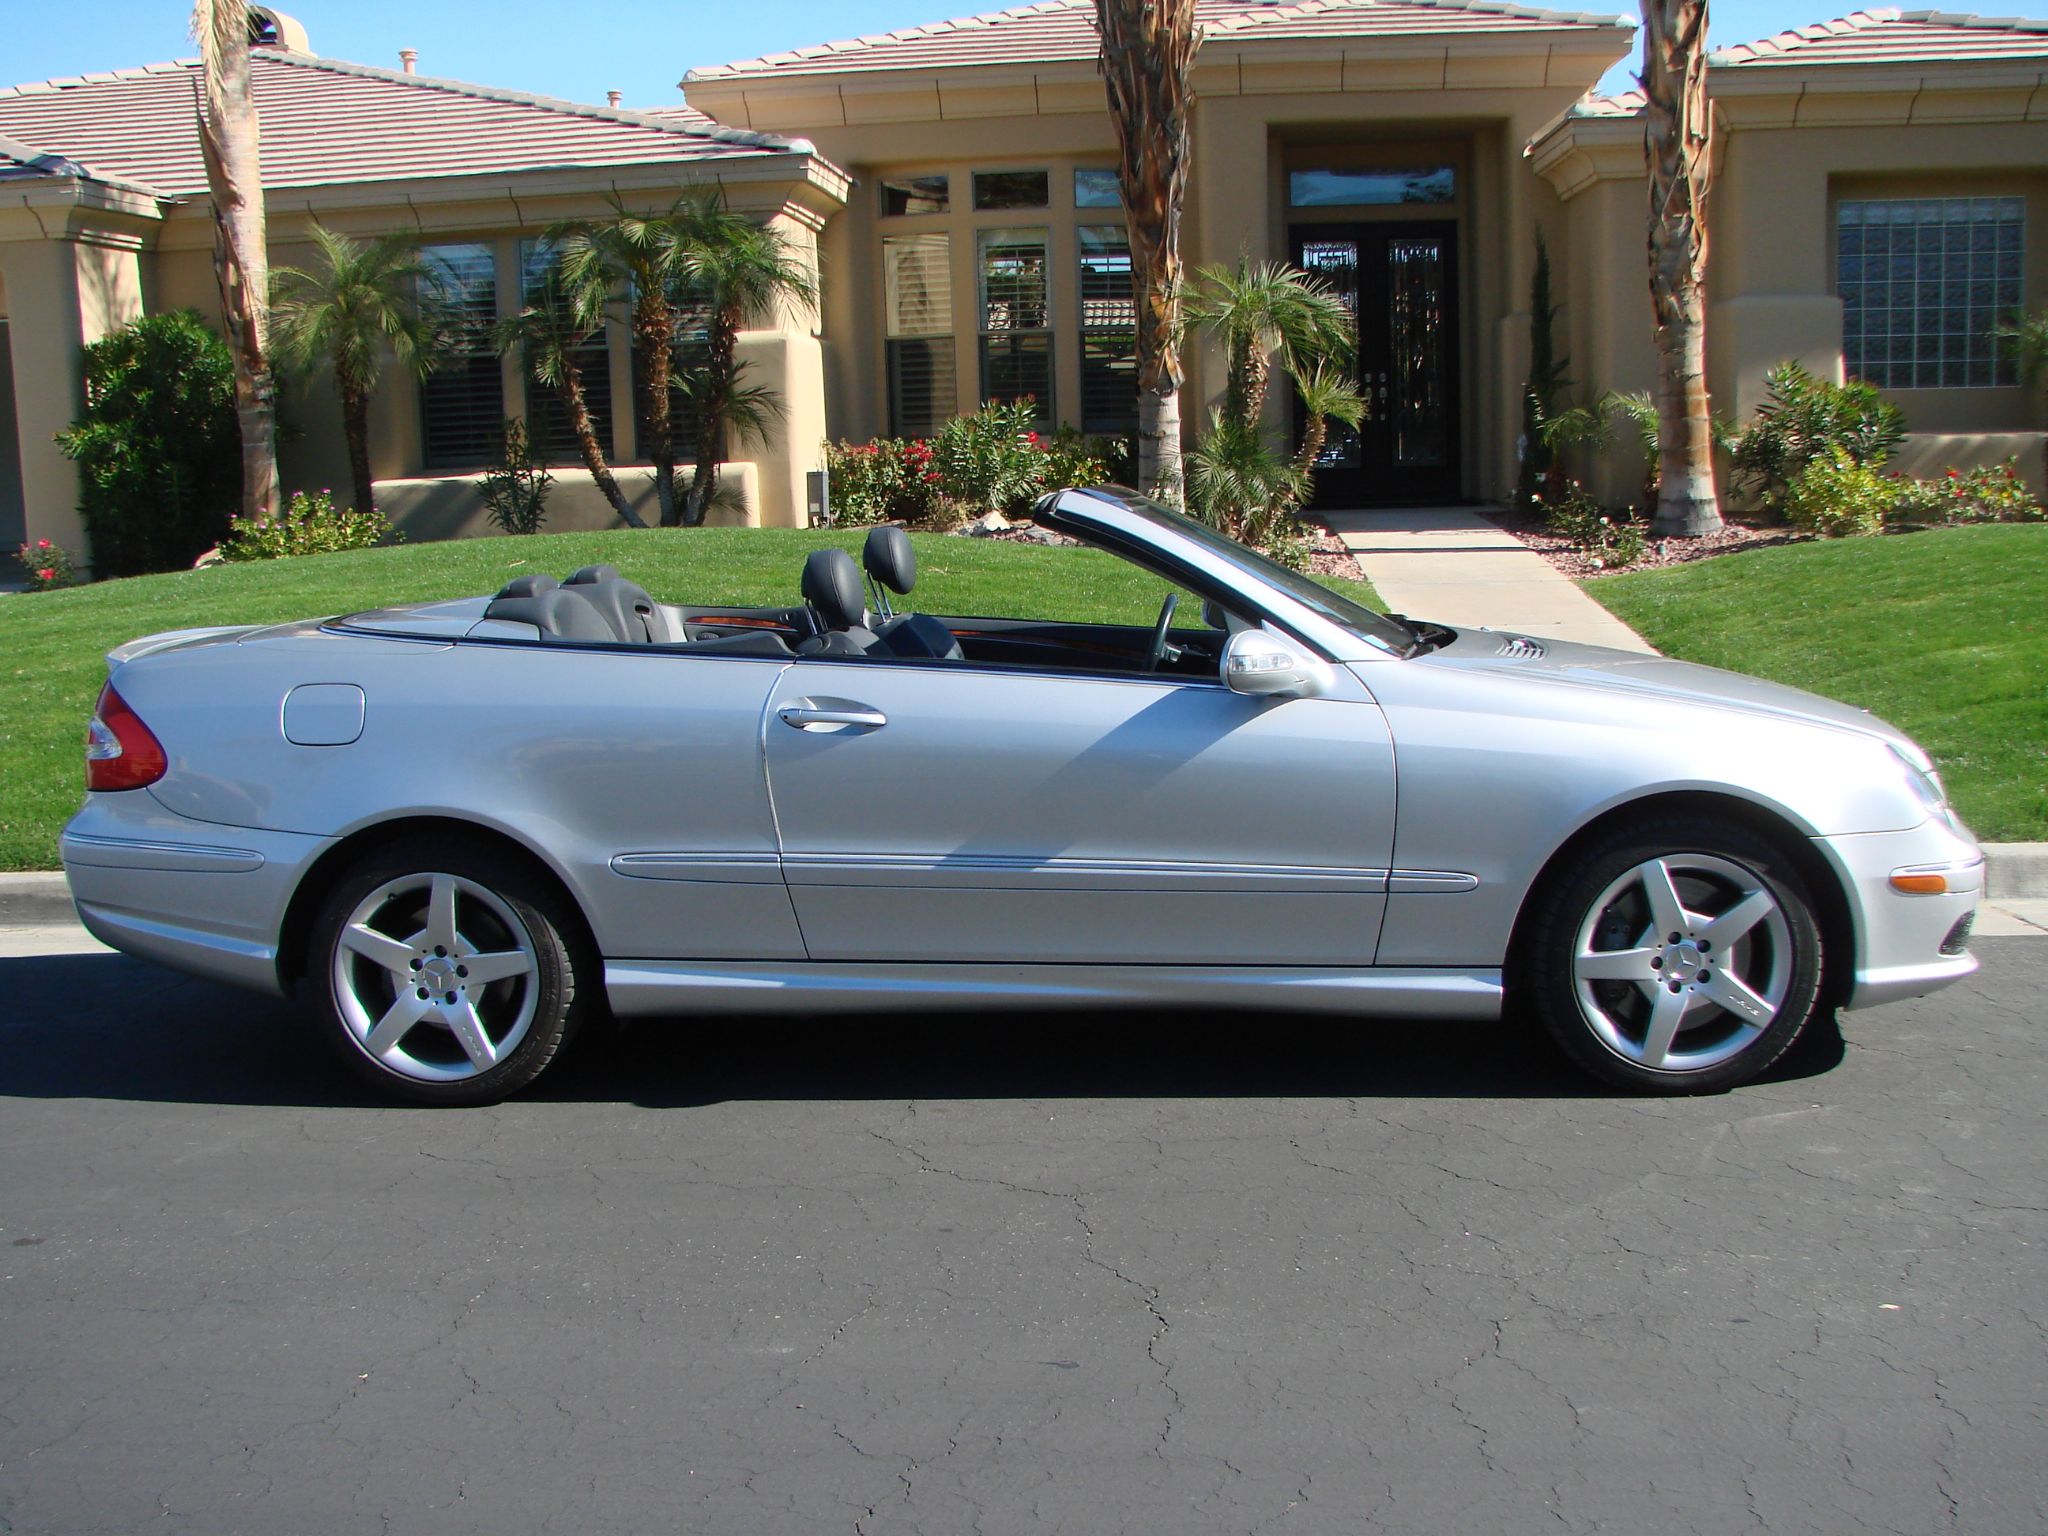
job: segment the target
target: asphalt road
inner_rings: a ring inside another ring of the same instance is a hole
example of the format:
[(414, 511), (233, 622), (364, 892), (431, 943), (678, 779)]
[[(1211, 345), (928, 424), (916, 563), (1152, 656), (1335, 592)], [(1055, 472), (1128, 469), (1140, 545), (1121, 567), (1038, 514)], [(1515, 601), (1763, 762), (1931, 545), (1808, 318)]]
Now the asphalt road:
[(2038, 1532), (2048, 1528), (2043, 1029), (2038, 940), (1985, 940), (1983, 973), (1937, 999), (1847, 1017), (1766, 1084), (1708, 1100), (1630, 1101), (1584, 1087), (1540, 1046), (1504, 1028), (1421, 1036), (1259, 1018), (1017, 1019), (639, 1031), (531, 1098), (489, 1111), (394, 1110), (358, 1099), (285, 1009), (105, 954), (0, 959), (0, 1532), (726, 1532), (730, 1533), (1287, 1532)]

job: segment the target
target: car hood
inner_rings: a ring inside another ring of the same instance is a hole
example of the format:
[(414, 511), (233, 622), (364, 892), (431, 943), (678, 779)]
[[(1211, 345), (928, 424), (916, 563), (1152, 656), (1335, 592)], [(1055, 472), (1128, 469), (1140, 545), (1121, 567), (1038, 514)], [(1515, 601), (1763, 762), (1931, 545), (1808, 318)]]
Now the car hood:
[(1901, 731), (1861, 708), (1744, 674), (1658, 656), (1501, 631), (1471, 629), (1460, 631), (1452, 643), (1419, 659), (1422, 664), (1497, 675), (1547, 685), (1600, 691), (1611, 695), (1655, 698), (1676, 703), (1796, 720), (1878, 738), (1899, 745), (1918, 761), (1923, 755)]

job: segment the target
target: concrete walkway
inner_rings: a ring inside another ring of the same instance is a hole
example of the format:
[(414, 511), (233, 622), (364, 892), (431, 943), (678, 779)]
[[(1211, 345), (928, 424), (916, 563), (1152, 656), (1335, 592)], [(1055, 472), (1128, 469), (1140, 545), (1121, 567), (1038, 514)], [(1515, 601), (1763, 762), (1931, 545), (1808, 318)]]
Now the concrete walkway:
[(1558, 572), (1544, 559), (1473, 508), (1412, 508), (1333, 512), (1322, 517), (1350, 551), (1392, 611), (1460, 628), (1485, 627), (1655, 654), (1649, 644)]

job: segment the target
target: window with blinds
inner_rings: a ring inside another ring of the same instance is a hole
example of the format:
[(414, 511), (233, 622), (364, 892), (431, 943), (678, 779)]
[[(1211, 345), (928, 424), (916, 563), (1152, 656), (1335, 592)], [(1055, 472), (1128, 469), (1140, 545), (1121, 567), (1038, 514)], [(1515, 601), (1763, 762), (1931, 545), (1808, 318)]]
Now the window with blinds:
[[(549, 463), (582, 463), (581, 451), (570, 423), (568, 409), (559, 390), (535, 379), (529, 362), (523, 367), (529, 440)], [(613, 417), (609, 346), (603, 325), (574, 352), (584, 397), (599, 447), (608, 461), (614, 456)], [(554, 253), (544, 242), (529, 240), (521, 244), (521, 276), (523, 301), (530, 306), (542, 300), (554, 262)]]
[(423, 247), (422, 258), (438, 276), (447, 301), (462, 323), (462, 330), (438, 367), (421, 385), (423, 460), (428, 469), (478, 468), (496, 454), (503, 427), (505, 404), (500, 360), (491, 347), (490, 330), (497, 317), (497, 284), (492, 247), (478, 243)]
[(1047, 232), (1043, 229), (998, 229), (981, 231), (978, 246), (981, 399), (986, 402), (1008, 402), (1029, 397), (1036, 403), (1035, 424), (1040, 431), (1050, 431), (1054, 420), (1051, 318), (1049, 298)]
[(931, 436), (957, 409), (949, 235), (924, 234), (883, 239), (885, 330), (891, 435), (920, 439)]
[(1084, 433), (1124, 437), (1137, 431), (1136, 312), (1132, 262), (1126, 234), (1120, 227), (1082, 227), (1077, 230), (1080, 271), (1081, 427)]

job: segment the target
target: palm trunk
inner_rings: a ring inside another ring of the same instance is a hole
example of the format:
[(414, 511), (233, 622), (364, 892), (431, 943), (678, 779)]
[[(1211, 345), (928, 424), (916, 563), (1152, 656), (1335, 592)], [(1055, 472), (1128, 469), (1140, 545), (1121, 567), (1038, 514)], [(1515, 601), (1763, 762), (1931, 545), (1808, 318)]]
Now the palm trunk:
[(595, 483), (615, 512), (631, 527), (643, 529), (647, 526), (630, 505), (609, 468), (606, 457), (598, 441), (584, 391), (580, 366), (565, 358), (560, 392), (581, 456)]
[(692, 526), (702, 526), (708, 515), (710, 499), (715, 492), (724, 434), (721, 403), (730, 393), (736, 352), (738, 317), (722, 316), (713, 324), (704, 391), (695, 422), (697, 461), (686, 501), (688, 522)]
[(1133, 264), (1138, 375), (1139, 487), (1177, 504), (1182, 492), (1179, 392), (1184, 378), (1179, 352), (1182, 275), (1179, 230), (1191, 152), (1191, 64), (1197, 44), (1194, 0), (1095, 0), (1101, 47), (1099, 62), (1119, 146), (1119, 179)]
[(374, 511), (373, 484), (368, 448), (367, 392), (343, 383), (340, 388), (345, 441), (353, 485), (353, 505), (356, 512), (366, 515)]
[(679, 521), (674, 482), (675, 472), (670, 391), (673, 315), (663, 294), (643, 292), (634, 310), (637, 379), (642, 447), (654, 468), (659, 524), (664, 527), (676, 527)]
[(1256, 431), (1262, 419), (1271, 379), (1271, 359), (1257, 343), (1256, 338), (1249, 338), (1246, 343), (1242, 366), (1244, 379), (1242, 408), (1244, 425)]
[(1310, 413), (1305, 423), (1302, 442), (1293, 460), (1293, 468), (1302, 475), (1311, 474), (1327, 439), (1327, 420), (1322, 414)]
[(275, 514), (279, 503), (275, 435), (275, 387), (269, 356), (269, 282), (260, 158), (260, 132), (250, 88), (248, 11), (244, 0), (197, 0), (191, 22), (204, 59), (203, 101), (198, 104), (200, 138), (215, 223), (215, 266), (225, 328), (235, 364), (235, 392), (243, 455), (242, 515), (255, 520)]
[(1709, 402), (1704, 373), (1704, 288), (1708, 249), (1706, 208), (1711, 170), (1711, 111), (1706, 94), (1707, 0), (1648, 0), (1644, 7), (1644, 85), (1647, 101), (1646, 157), (1649, 173), (1648, 259), (1658, 361), (1656, 400), (1659, 424), (1659, 483), (1652, 532), (1662, 536), (1700, 536), (1722, 527), (1714, 482)]

